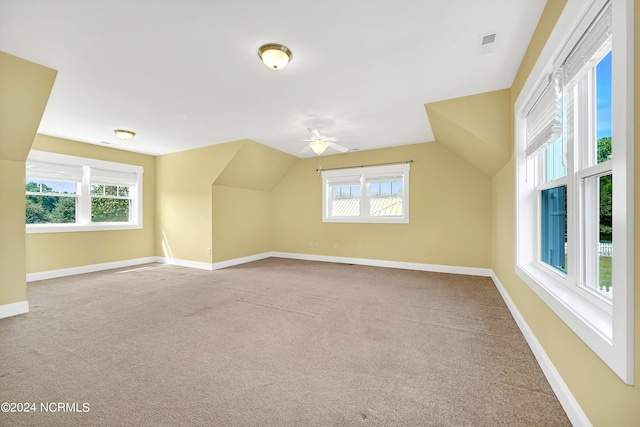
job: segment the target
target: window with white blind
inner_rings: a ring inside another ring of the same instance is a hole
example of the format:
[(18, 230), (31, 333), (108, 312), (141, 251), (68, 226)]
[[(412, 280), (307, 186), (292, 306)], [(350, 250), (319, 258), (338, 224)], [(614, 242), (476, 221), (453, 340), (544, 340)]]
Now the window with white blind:
[(322, 171), (323, 221), (330, 222), (409, 223), (409, 164), (376, 166)]
[(633, 379), (633, 169), (633, 2), (569, 0), (516, 104), (516, 272), (569, 327), (624, 380), (630, 383)]
[(26, 221), (28, 233), (41, 233), (74, 231), (128, 229), (142, 227), (142, 184), (143, 168), (138, 166), (37, 151), (30, 151), (26, 164)]

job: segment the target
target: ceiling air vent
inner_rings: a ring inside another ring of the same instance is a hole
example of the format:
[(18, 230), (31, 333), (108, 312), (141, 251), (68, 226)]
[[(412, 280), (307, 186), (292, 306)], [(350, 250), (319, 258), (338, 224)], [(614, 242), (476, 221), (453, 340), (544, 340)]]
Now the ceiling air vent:
[(482, 45), (485, 45), (494, 43), (495, 41), (496, 34), (495, 33), (493, 34), (485, 35), (482, 39)]
[(492, 52), (493, 52), (495, 44), (496, 38), (496, 33), (493, 33), (482, 36), (481, 49), (480, 53), (483, 54), (488, 54)]

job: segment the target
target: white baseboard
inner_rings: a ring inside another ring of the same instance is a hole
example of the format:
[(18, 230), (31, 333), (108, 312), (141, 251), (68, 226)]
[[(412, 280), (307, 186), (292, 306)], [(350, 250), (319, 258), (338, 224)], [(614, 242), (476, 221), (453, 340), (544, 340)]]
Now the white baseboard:
[(267, 252), (259, 254), (239, 258), (223, 261), (217, 262), (212, 264), (213, 270), (216, 270), (246, 263), (260, 260), (268, 258), (273, 256), (271, 252)]
[(211, 271), (213, 268), (213, 263), (202, 262), (187, 260), (173, 258), (159, 257), (154, 257), (155, 262), (165, 264), (174, 265), (191, 268)]
[(29, 312), (29, 305), (27, 300), (19, 302), (1, 305), (0, 306), (0, 319), (27, 313)]
[(155, 257), (145, 257), (147, 258), (142, 258), (103, 263), (68, 268), (30, 273), (26, 274), (26, 281), (30, 282), (49, 279), (69, 276), (94, 272), (138, 265), (156, 262)]
[(211, 271), (229, 267), (272, 257), (327, 262), (341, 263), (414, 270), (491, 277), (491, 269), (406, 262), (332, 256), (278, 252), (264, 252), (264, 253), (212, 263), (162, 257), (157, 256), (75, 267), (31, 273), (27, 274), (26, 281), (30, 282), (87, 273), (151, 263), (161, 263)]
[(430, 264), (407, 262), (380, 260), (374, 259), (331, 256), (306, 254), (277, 252), (271, 252), (270, 256), (274, 257), (326, 262), (342, 263), (371, 266), (434, 272), (487, 277), (491, 277), (492, 273), (492, 269)]
[(510, 311), (548, 381), (566, 413), (569, 419), (574, 426), (585, 427), (591, 427), (592, 425), (589, 419), (584, 412), (566, 384), (539, 342), (498, 278), (492, 270), (491, 277), (495, 285)]

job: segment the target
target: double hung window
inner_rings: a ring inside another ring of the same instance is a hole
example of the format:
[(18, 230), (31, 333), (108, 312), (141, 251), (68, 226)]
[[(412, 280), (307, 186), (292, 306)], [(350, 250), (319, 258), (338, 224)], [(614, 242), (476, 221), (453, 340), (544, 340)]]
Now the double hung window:
[(407, 223), (409, 219), (408, 203), (409, 177), (409, 164), (378, 166), (322, 171), (323, 193), (323, 222), (374, 222)]
[[(602, 1), (582, 2), (570, 0), (565, 9), (516, 105), (516, 252), (516, 272), (624, 381), (631, 382), (633, 377), (633, 244), (632, 240), (633, 218), (633, 67), (631, 59), (633, 2)], [(535, 74), (536, 68), (542, 69), (542, 73)]]
[(143, 167), (36, 151), (32, 151), (26, 163), (26, 215), (27, 233), (73, 231), (142, 228), (142, 183)]

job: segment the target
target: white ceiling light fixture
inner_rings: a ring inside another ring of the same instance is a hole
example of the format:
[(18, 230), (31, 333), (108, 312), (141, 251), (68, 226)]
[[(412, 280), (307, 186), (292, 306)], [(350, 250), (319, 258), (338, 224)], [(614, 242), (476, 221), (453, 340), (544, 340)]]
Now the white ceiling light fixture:
[(120, 139), (125, 140), (130, 140), (135, 136), (135, 132), (127, 130), (119, 129), (115, 129), (114, 132)]
[(328, 147), (329, 145), (327, 141), (320, 140), (318, 141), (313, 141), (309, 143), (309, 147), (318, 155), (322, 154)]
[(272, 69), (280, 69), (285, 68), (292, 58), (292, 53), (286, 46), (275, 43), (269, 43), (259, 47), (258, 54), (265, 66)]

